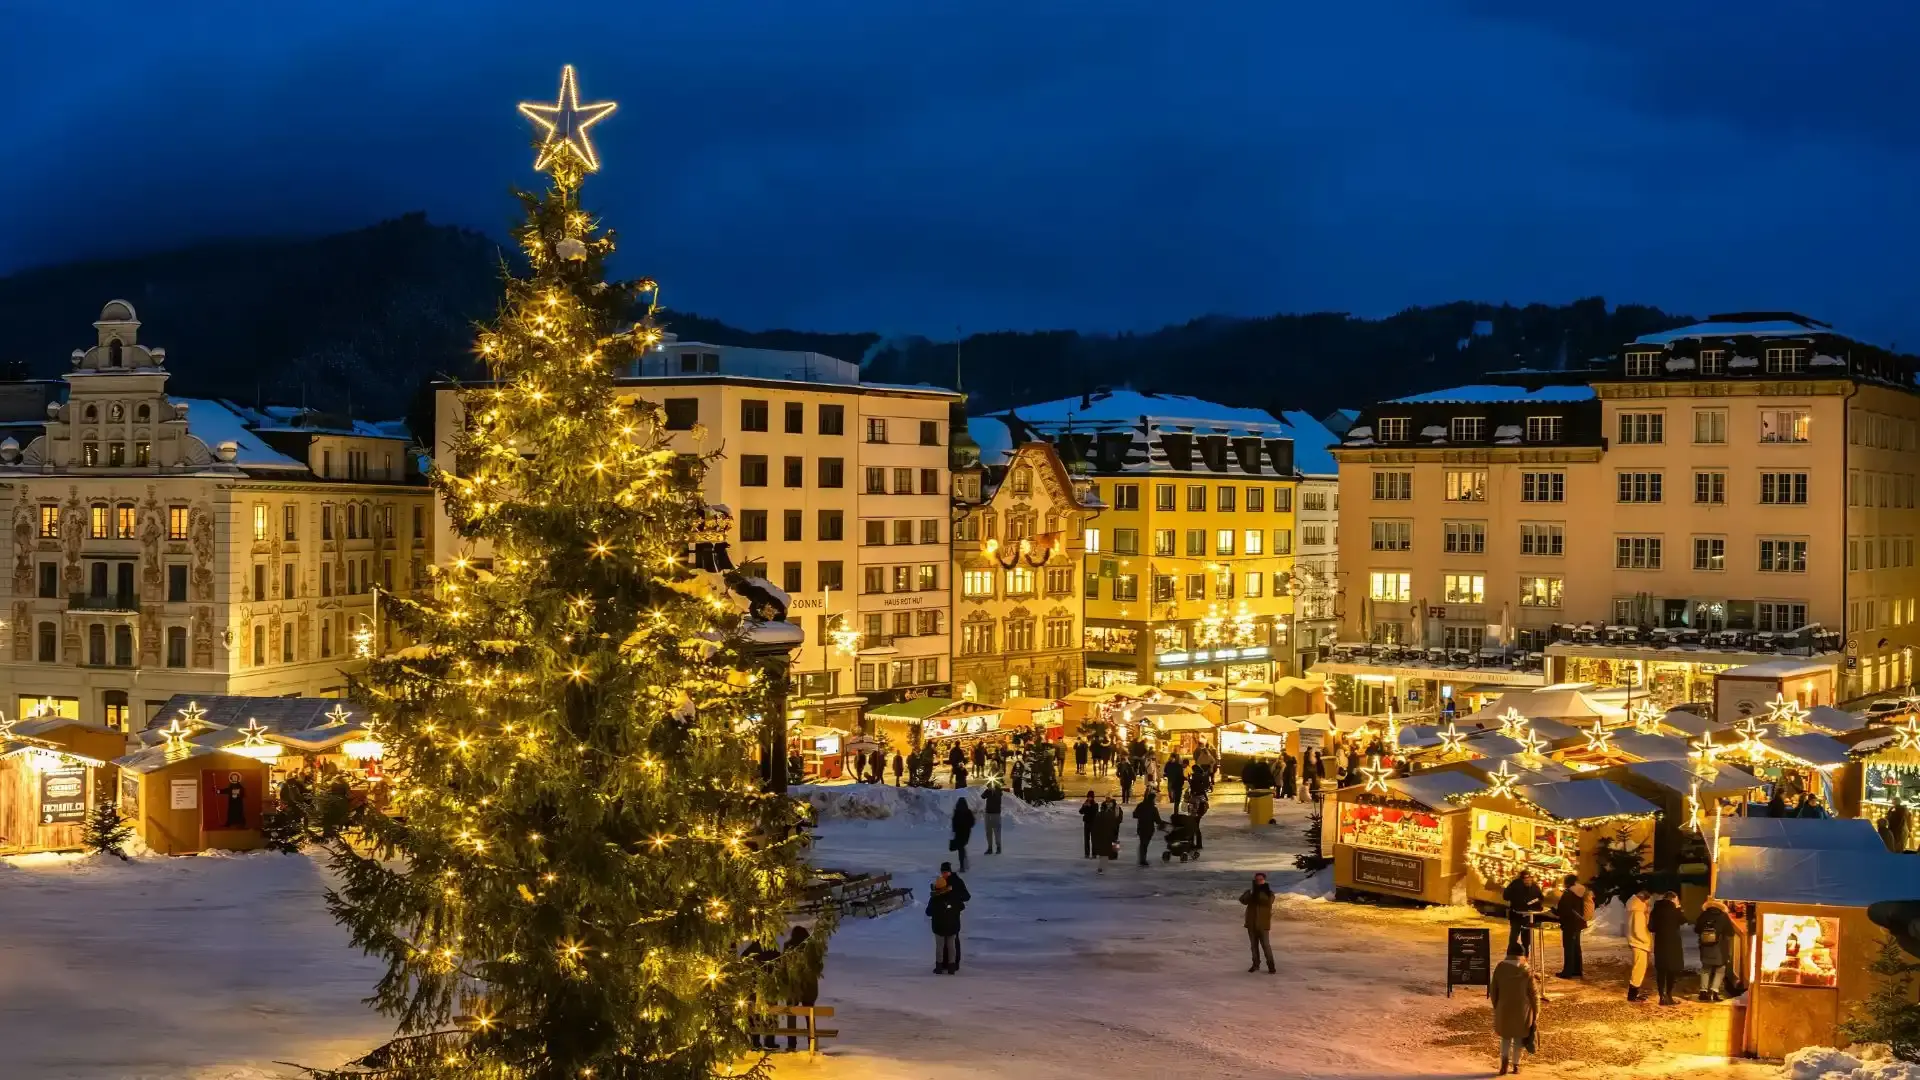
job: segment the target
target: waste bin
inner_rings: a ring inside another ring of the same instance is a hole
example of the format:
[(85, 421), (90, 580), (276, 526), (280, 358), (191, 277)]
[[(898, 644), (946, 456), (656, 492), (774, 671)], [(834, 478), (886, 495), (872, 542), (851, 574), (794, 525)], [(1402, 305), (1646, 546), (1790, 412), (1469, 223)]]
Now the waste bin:
[(1273, 820), (1274, 791), (1270, 789), (1253, 789), (1246, 792), (1245, 805), (1250, 825), (1259, 826), (1271, 824)]

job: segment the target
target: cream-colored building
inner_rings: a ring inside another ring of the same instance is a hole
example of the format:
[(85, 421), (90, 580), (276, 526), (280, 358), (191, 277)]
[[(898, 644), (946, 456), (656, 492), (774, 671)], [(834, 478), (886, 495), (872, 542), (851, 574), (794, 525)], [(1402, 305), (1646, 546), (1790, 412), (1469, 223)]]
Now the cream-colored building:
[(1019, 697), (1062, 697), (1083, 685), (1083, 586), (1085, 529), (1102, 508), (1083, 469), (1069, 470), (1051, 444), (1040, 440), (1012, 446), (1005, 422), (990, 417), (971, 420), (969, 445), (957, 445), (953, 486), (956, 518), (953, 575), (956, 584), (953, 677), (957, 696), (993, 704)]
[(1296, 514), (1295, 560), (1287, 588), (1294, 601), (1292, 635), (1294, 673), (1307, 671), (1338, 638), (1337, 599), (1339, 584), (1339, 510), (1338, 467), (1330, 451), (1340, 440), (1324, 422), (1303, 411), (1288, 410), (1280, 414), (1293, 436), (1295, 465), (1301, 476)]
[(1642, 690), (1663, 703), (1709, 700), (1714, 675), (1728, 667), (1794, 655), (1830, 663), (1841, 700), (1901, 689), (1911, 684), (1915, 627), (1915, 475), (1920, 472), (1920, 402), (1910, 361), (1791, 313), (1742, 313), (1636, 339), (1605, 367), (1557, 376), (1558, 385), (1464, 387), (1382, 403), (1368, 410), (1340, 449), (1348, 654), (1323, 669), (1360, 680), (1354, 706), (1431, 704), (1445, 686), (1572, 680)]
[[(806, 643), (795, 653), (792, 707), (804, 715), (850, 729), (865, 707), (921, 696), (947, 696), (951, 691), (950, 636), (949, 406), (959, 395), (927, 386), (896, 386), (862, 382), (858, 365), (821, 354), (682, 342), (670, 336), (621, 380), (621, 393), (661, 404), (677, 450), (724, 455), (704, 476), (704, 498), (732, 512), (729, 552), (734, 563), (767, 579), (789, 595), (788, 618), (806, 628)], [(451, 468), (450, 437), (458, 422), (460, 404), (454, 388), (442, 388), (437, 399), (435, 459)], [(438, 557), (450, 558), (460, 550), (460, 539), (445, 529)]]
[(360, 643), (375, 643), (373, 589), (410, 590), (420, 581), (428, 548), (429, 496), (408, 456), (409, 437), (399, 425), (357, 423), (294, 409), (249, 410), (232, 403), (170, 396), (165, 350), (141, 345), (133, 306), (114, 300), (101, 313), (93, 346), (73, 353), (71, 372), (55, 384), (15, 384), (4, 397), (11, 402), (38, 398), (44, 417), (13, 416), (0, 447), (0, 519), (10, 523), (5, 539), (8, 648), (0, 649), (5, 711), (16, 716), (40, 707), (125, 729), (138, 728), (173, 694), (332, 695), (342, 692)]

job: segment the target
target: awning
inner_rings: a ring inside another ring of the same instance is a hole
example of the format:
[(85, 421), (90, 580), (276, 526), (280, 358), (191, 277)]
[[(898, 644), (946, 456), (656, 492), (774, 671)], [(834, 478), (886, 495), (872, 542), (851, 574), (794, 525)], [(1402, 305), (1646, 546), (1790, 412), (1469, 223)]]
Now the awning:
[(1755, 846), (1727, 846), (1716, 865), (1714, 896), (1728, 900), (1863, 908), (1875, 902), (1911, 899), (1920, 895), (1920, 858), (1881, 851), (1805, 849)]
[(1739, 846), (1861, 851), (1885, 853), (1887, 848), (1872, 823), (1864, 819), (1812, 818), (1733, 817), (1722, 819), (1719, 832), (1723, 843)]
[(1143, 722), (1162, 732), (1185, 731), (1212, 731), (1216, 726), (1213, 721), (1207, 717), (1197, 714), (1183, 711), (1173, 713), (1157, 715), (1146, 718)]
[(1366, 662), (1323, 660), (1316, 663), (1308, 673), (1314, 675), (1365, 675), (1446, 682), (1456, 681), (1499, 685), (1504, 688), (1544, 686), (1544, 674), (1540, 672), (1504, 671), (1489, 669), (1464, 669), (1401, 664), (1378, 664)]

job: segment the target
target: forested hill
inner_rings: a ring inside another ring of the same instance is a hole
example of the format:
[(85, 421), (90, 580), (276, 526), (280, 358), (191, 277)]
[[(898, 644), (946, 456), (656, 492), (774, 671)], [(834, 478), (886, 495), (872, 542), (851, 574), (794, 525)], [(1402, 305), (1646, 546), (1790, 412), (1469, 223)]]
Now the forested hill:
[[(72, 349), (90, 344), (91, 323), (107, 299), (129, 299), (143, 318), (142, 341), (168, 348), (175, 392), (299, 403), (371, 416), (403, 415), (425, 380), (471, 373), (473, 323), (493, 315), (499, 293), (501, 245), (477, 232), (432, 224), (415, 214), (353, 232), (319, 238), (222, 242), (162, 253), (41, 268), (0, 279), (0, 361), (20, 363), (34, 376), (65, 373)], [(1596, 297), (1566, 305), (1509, 306), (1467, 302), (1412, 309), (1378, 320), (1323, 313), (1246, 318), (1208, 317), (1149, 333), (1114, 335), (1065, 331), (979, 333), (959, 345), (961, 376), (974, 412), (1075, 394), (1100, 386), (1192, 394), (1233, 404), (1326, 410), (1476, 379), (1489, 369), (1548, 366), (1612, 352), (1632, 336), (1688, 321), (1652, 308), (1608, 305)], [(816, 351), (865, 362), (869, 379), (889, 382), (954, 384), (955, 343), (866, 333), (825, 334), (794, 330), (744, 331), (696, 314), (668, 313), (666, 326), (684, 339)]]

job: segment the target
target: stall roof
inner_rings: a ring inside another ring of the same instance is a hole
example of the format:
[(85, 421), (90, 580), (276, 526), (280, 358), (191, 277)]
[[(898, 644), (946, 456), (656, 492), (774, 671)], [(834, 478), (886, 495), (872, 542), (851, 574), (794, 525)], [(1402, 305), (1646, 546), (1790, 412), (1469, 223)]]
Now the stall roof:
[(8, 739), (0, 742), (0, 758), (31, 751), (37, 751), (95, 766), (103, 765), (107, 762), (62, 747), (24, 739)]
[(1849, 747), (1832, 736), (1819, 733), (1806, 733), (1788, 736), (1768, 735), (1759, 740), (1770, 749), (1818, 768), (1842, 765), (1850, 760), (1848, 753)]
[[(242, 755), (232, 753), (229, 748), (188, 740), (182, 749), (174, 750), (164, 745), (149, 747), (117, 759), (112, 763), (124, 770), (136, 773), (148, 773), (179, 761), (214, 756), (220, 756), (242, 759)], [(251, 765), (262, 764), (257, 759), (243, 758)]]
[(1722, 819), (1719, 830), (1721, 838), (1736, 846), (1885, 852), (1887, 848), (1870, 821), (1863, 819), (1816, 818), (1728, 817)]
[(1004, 704), (1004, 708), (1031, 711), (1043, 711), (1061, 708), (1062, 702), (1057, 699), (1030, 697), (1014, 697), (1007, 700)]
[(1749, 846), (1730, 846), (1721, 853), (1715, 878), (1715, 896), (1727, 900), (1862, 908), (1879, 901), (1911, 899), (1920, 895), (1920, 859), (1881, 851)]
[(1398, 732), (1397, 745), (1402, 748), (1415, 749), (1439, 745), (1443, 742), (1439, 734), (1441, 728), (1431, 725), (1408, 725), (1400, 728)]
[(1716, 721), (1686, 710), (1675, 709), (1669, 711), (1662, 716), (1660, 723), (1665, 726), (1684, 733), (1691, 737), (1697, 737), (1708, 731), (1726, 731), (1725, 726)]
[(1449, 770), (1425, 772), (1387, 779), (1386, 784), (1391, 790), (1412, 801), (1431, 809), (1443, 811), (1464, 808), (1464, 804), (1453, 800), (1457, 797), (1480, 793), (1485, 789), (1485, 784), (1469, 773)]
[(1762, 781), (1741, 769), (1716, 763), (1707, 770), (1698, 770), (1680, 761), (1661, 759), (1633, 763), (1622, 766), (1628, 771), (1679, 795), (1693, 793), (1696, 783), (1698, 794), (1703, 797), (1722, 797), (1738, 795), (1763, 785)]
[(116, 734), (117, 730), (105, 725), (53, 714), (36, 716), (21, 720), (12, 725), (11, 730), (14, 735), (35, 738), (43, 737), (50, 732), (71, 728), (79, 728), (103, 734)]
[(1213, 730), (1216, 726), (1210, 718), (1200, 714), (1184, 710), (1180, 710), (1152, 716), (1150, 720), (1157, 731), (1196, 731)]
[(1465, 741), (1467, 747), (1483, 757), (1508, 757), (1521, 754), (1525, 748), (1519, 741), (1497, 732), (1483, 732), (1469, 735)]
[(1817, 705), (1808, 710), (1804, 718), (1810, 725), (1835, 733), (1858, 731), (1866, 727), (1868, 722), (1865, 716), (1828, 705)]
[[(900, 702), (896, 702), (873, 707), (866, 710), (867, 715), (900, 720), (923, 721), (954, 704), (973, 704), (940, 697), (922, 697)], [(993, 707), (981, 706), (979, 711), (995, 711)]]
[[(270, 741), (308, 752), (325, 751), (363, 733), (368, 710), (355, 702), (334, 698), (271, 697), (239, 695), (179, 695), (171, 697), (157, 712), (140, 736), (148, 745), (160, 742), (160, 733), (177, 717), (197, 716), (198, 725), (221, 729), (227, 743), (252, 720), (257, 720)], [(195, 738), (208, 734), (198, 731)]]
[(1834, 670), (1834, 661), (1782, 658), (1731, 668), (1718, 673), (1720, 678), (1779, 679), (1830, 673)]
[(1270, 714), (1237, 718), (1223, 725), (1223, 731), (1237, 727), (1257, 728), (1269, 733), (1281, 735), (1290, 734), (1300, 729), (1300, 723), (1293, 719)]
[(1686, 741), (1675, 737), (1641, 732), (1630, 729), (1614, 731), (1611, 739), (1612, 745), (1622, 752), (1646, 761), (1682, 762), (1688, 760), (1690, 751)]
[(1477, 722), (1497, 722), (1511, 708), (1530, 718), (1590, 720), (1595, 717), (1619, 716), (1619, 710), (1599, 705), (1586, 694), (1576, 689), (1544, 688), (1512, 691), (1490, 701), (1467, 719)]
[(1557, 820), (1573, 822), (1620, 815), (1644, 816), (1658, 813), (1658, 807), (1607, 779), (1586, 778), (1522, 786), (1517, 789), (1523, 798)]
[(1488, 757), (1472, 762), (1474, 766), (1484, 772), (1496, 771), (1504, 764), (1508, 769), (1536, 782), (1553, 782), (1571, 779), (1580, 775), (1564, 765), (1542, 756), (1513, 754)]

